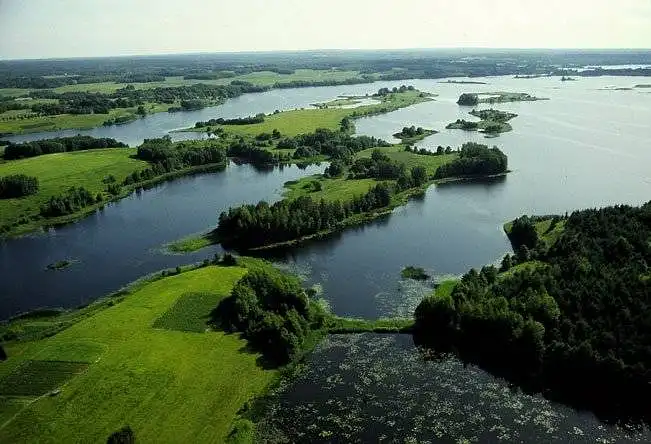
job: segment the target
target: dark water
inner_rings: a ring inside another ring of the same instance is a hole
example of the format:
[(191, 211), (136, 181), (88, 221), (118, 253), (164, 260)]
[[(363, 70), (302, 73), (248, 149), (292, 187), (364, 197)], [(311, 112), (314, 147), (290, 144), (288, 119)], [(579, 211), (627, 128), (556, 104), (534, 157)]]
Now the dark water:
[[(39, 307), (73, 307), (100, 297), (146, 274), (165, 268), (202, 260), (222, 250), (218, 247), (211, 247), (189, 255), (166, 255), (160, 250), (164, 244), (215, 226), (220, 210), (244, 203), (255, 203), (261, 199), (276, 200), (281, 197), (284, 182), (304, 175), (322, 172), (325, 166), (311, 166), (303, 170), (295, 166), (259, 171), (248, 165), (231, 165), (223, 172), (187, 177), (163, 184), (115, 203), (76, 224), (54, 229), (44, 235), (29, 236), (0, 243), (0, 294), (2, 298), (0, 317), (5, 318), (14, 314)], [(71, 259), (78, 261), (66, 269), (58, 271), (45, 270), (47, 265), (62, 259)]]
[(410, 443), (438, 442), (443, 443), (477, 442), (488, 443), (618, 443), (649, 442), (651, 435), (648, 430), (638, 430), (631, 427), (604, 424), (588, 412), (577, 411), (537, 396), (528, 395), (474, 366), (466, 366), (453, 356), (429, 356), (414, 346), (409, 335), (364, 335), (331, 335), (319, 347), (309, 360), (306, 371), (287, 387), (281, 387), (258, 426), (258, 442), (332, 442), (365, 443), (371, 442)]

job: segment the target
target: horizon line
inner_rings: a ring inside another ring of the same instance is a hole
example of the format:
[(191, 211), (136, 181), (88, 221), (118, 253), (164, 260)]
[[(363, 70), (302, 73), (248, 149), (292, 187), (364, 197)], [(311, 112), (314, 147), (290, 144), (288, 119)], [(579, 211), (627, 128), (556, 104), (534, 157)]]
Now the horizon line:
[(615, 48), (577, 47), (529, 47), (525, 48), (505, 47), (451, 47), (425, 47), (403, 48), (324, 48), (302, 49), (256, 50), (228, 51), (200, 51), (122, 54), (91, 56), (28, 57), (18, 58), (0, 58), (0, 62), (35, 61), (59, 61), (93, 59), (126, 58), (151, 57), (206, 55), (244, 55), (286, 53), (341, 52), (404, 52), (427, 51), (481, 51), (485, 52), (496, 51), (524, 52), (529, 51), (575, 51), (598, 52), (612, 51), (616, 52), (631, 51), (651, 52), (651, 47), (619, 47)]

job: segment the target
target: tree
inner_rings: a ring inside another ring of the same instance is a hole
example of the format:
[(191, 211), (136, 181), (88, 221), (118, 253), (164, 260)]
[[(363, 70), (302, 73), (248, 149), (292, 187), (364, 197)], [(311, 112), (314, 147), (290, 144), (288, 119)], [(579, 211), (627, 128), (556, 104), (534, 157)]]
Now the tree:
[(421, 166), (416, 166), (411, 169), (411, 174), (414, 185), (418, 187), (419, 186), (423, 185), (427, 180), (427, 173), (425, 168)]
[(147, 114), (146, 110), (143, 105), (139, 105), (137, 109), (136, 114), (140, 115), (141, 116), (145, 116)]
[(110, 435), (107, 440), (107, 444), (131, 444), (135, 443), (135, 434), (131, 428), (131, 427), (127, 425)]
[(479, 99), (477, 94), (474, 94), (464, 93), (462, 94), (461, 94), (457, 102), (459, 105), (470, 106), (474, 106), (478, 104), (479, 103)]

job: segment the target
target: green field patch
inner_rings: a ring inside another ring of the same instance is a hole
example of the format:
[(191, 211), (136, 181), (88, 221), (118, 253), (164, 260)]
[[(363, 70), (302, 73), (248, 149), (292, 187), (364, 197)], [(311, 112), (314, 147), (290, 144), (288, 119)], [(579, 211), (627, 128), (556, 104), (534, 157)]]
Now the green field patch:
[(176, 301), (174, 305), (153, 323), (153, 328), (201, 333), (207, 330), (211, 310), (215, 308), (221, 299), (228, 295), (212, 293), (185, 293)]
[(61, 361), (48, 361), (30, 360), (24, 362), (1, 380), (0, 381), (0, 396), (41, 396), (56, 389), (74, 376), (85, 370), (89, 365), (85, 363)]
[[(437, 155), (433, 156), (417, 154), (412, 152), (405, 151), (404, 146), (400, 144), (385, 148), (381, 148), (382, 152), (387, 155), (390, 159), (400, 163), (404, 163), (407, 169), (417, 166), (421, 166), (425, 167), (428, 173), (433, 175), (438, 167), (451, 161), (458, 157), (457, 153)], [(356, 157), (362, 158), (371, 156), (375, 148), (373, 148), (358, 152)]]
[(196, 251), (206, 247), (212, 244), (211, 238), (205, 234), (189, 236), (167, 244), (165, 246), (166, 251), (173, 253), (186, 253)]
[[(284, 198), (295, 199), (302, 196), (309, 196), (314, 199), (318, 200), (323, 199), (330, 201), (340, 200), (341, 201), (347, 201), (356, 196), (362, 195), (368, 192), (378, 181), (368, 178), (351, 180), (344, 178), (327, 178), (322, 175), (315, 175), (299, 179), (300, 180), (285, 184)], [(313, 183), (315, 181), (320, 184), (320, 189), (317, 191)]]
[[(278, 370), (266, 370), (258, 365), (259, 355), (246, 351), (247, 343), (238, 336), (217, 331), (195, 334), (165, 329), (152, 328), (153, 324), (174, 306), (183, 295), (191, 293), (197, 294), (228, 295), (235, 283), (248, 271), (242, 267), (209, 266), (137, 285), (120, 302), (95, 311), (48, 339), (25, 343), (7, 344), (8, 360), (0, 364), (0, 375), (13, 378), (24, 373), (17, 370), (30, 361), (37, 360), (40, 353), (54, 353), (46, 350), (55, 342), (63, 347), (65, 343), (97, 343), (106, 345), (106, 351), (86, 371), (70, 380), (58, 396), (44, 396), (33, 402), (0, 429), (0, 442), (23, 443), (37, 442), (45, 437), (52, 442), (104, 442), (111, 433), (129, 423), (140, 442), (224, 442), (238, 411), (251, 398), (264, 392), (270, 383), (278, 377)], [(0, 405), (0, 418), (12, 414), (3, 412)], [(3, 374), (5, 365), (11, 370)]]
[(48, 341), (46, 346), (38, 352), (35, 356), (38, 360), (47, 361), (67, 361), (87, 363), (91, 363), (97, 361), (106, 350), (107, 346), (101, 343), (90, 341), (59, 341), (53, 339)]
[(458, 282), (458, 279), (448, 279), (450, 280), (445, 280), (438, 283), (435, 288), (435, 294), (438, 296), (451, 296), (453, 290)]
[(31, 400), (26, 398), (6, 397), (0, 397), (0, 428), (14, 417), (28, 405)]
[(505, 278), (510, 277), (514, 275), (519, 272), (526, 271), (533, 271), (539, 268), (548, 267), (546, 263), (536, 260), (531, 260), (533, 261), (529, 261), (521, 263), (512, 267), (507, 271), (499, 274), (499, 278)]

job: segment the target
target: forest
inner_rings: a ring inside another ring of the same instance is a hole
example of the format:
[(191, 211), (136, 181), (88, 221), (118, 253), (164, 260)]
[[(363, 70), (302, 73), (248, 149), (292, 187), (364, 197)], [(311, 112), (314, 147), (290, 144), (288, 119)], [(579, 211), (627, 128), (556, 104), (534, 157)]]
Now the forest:
[(123, 148), (128, 146), (111, 138), (96, 138), (89, 136), (78, 136), (55, 138), (15, 144), (12, 143), (5, 147), (4, 156), (4, 160), (11, 160), (38, 156), (47, 154), (67, 152), (106, 148)]
[[(535, 226), (539, 219), (523, 217), (514, 221), (509, 235), (517, 255), (505, 257), (500, 268), (485, 266), (479, 271), (472, 269), (462, 277), (450, 294), (432, 295), (419, 304), (415, 314), (420, 340), (441, 346), (455, 346), (464, 357), (484, 364), (534, 390), (547, 390), (550, 396), (592, 408), (605, 415), (627, 416), (650, 419), (651, 409), (647, 401), (651, 393), (651, 284), (651, 201), (642, 207), (618, 206), (573, 212), (569, 217), (553, 217), (545, 233), (539, 233)], [(560, 230), (558, 238), (551, 243), (545, 234)]]

